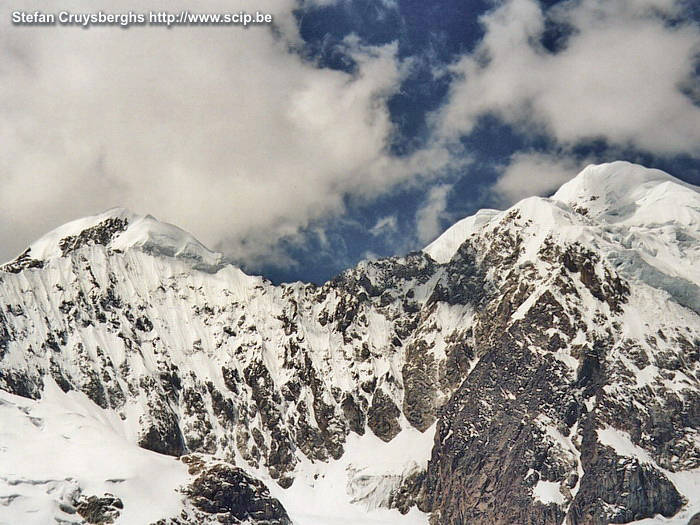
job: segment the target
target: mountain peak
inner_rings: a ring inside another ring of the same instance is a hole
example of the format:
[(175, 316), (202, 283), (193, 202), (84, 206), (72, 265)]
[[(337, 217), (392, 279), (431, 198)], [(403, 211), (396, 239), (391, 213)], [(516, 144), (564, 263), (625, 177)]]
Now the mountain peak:
[(596, 165), (589, 165), (574, 178), (565, 184), (552, 196), (553, 200), (561, 202), (585, 213), (590, 217), (609, 223), (619, 223), (624, 222), (630, 225), (676, 223), (687, 224), (694, 223), (699, 224), (700, 188), (686, 183), (660, 170), (649, 168), (623, 161)]
[[(648, 168), (624, 161), (588, 166), (575, 177), (565, 184), (550, 198), (530, 197), (519, 202), (508, 210), (501, 212), (489, 209), (481, 210), (474, 215), (457, 222), (423, 250), (439, 263), (447, 263), (467, 238), (493, 221), (497, 222), (511, 211), (516, 209), (538, 224), (557, 224), (557, 228), (563, 224), (570, 224), (572, 218), (590, 219), (603, 224), (627, 227), (657, 228), (662, 225), (670, 225), (696, 231), (700, 228), (700, 188), (684, 182), (660, 170)], [(547, 219), (546, 215), (552, 213), (557, 217)]]
[(150, 215), (143, 216), (132, 212), (126, 208), (116, 207), (99, 214), (71, 221), (51, 231), (33, 243), (17, 258), (3, 267), (7, 271), (18, 271), (27, 267), (40, 267), (48, 260), (66, 256), (76, 250), (87, 246), (102, 245), (112, 250), (121, 251), (136, 248), (151, 254), (187, 260), (197, 269), (214, 273), (226, 263), (220, 253), (210, 251), (192, 235), (173, 225), (159, 221)]
[[(441, 265), (416, 254), (363, 263), (321, 286), (267, 284), (228, 265), (213, 276), (171, 257), (205, 260), (214, 255), (181, 229), (119, 209), (68, 224), (36, 242), (0, 276), (0, 471), (0, 523), (75, 522), (88, 514), (117, 523), (209, 523), (217, 521), (286, 525), (290, 523), (463, 523), (575, 525), (650, 519), (680, 525), (700, 511), (700, 417), (700, 242), (697, 223), (662, 223), (649, 210), (682, 209), (691, 219), (698, 192), (667, 177), (633, 168), (629, 179), (616, 177), (623, 164), (587, 172), (556, 199), (531, 196), (504, 212), (484, 211), (458, 224), (427, 250)], [(618, 216), (600, 203), (635, 206)], [(484, 476), (500, 481), (484, 490)]]

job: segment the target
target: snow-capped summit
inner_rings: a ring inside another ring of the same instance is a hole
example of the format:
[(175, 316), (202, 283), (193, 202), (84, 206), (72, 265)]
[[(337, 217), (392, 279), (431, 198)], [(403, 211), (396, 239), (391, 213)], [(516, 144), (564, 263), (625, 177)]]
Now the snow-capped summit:
[(560, 201), (587, 214), (591, 217), (609, 223), (624, 223), (629, 226), (635, 225), (676, 223), (700, 227), (700, 188), (686, 183), (662, 171), (622, 161), (588, 166), (573, 179), (564, 185), (552, 196), (553, 200)]
[(536, 257), (542, 240), (551, 234), (569, 241), (579, 240), (604, 226), (610, 257), (621, 265), (621, 269), (649, 281), (658, 281), (659, 271), (666, 276), (663, 280), (682, 278), (684, 283), (700, 282), (700, 188), (686, 183), (662, 171), (622, 161), (598, 165), (590, 165), (559, 189), (551, 198), (531, 197), (519, 202), (506, 211), (481, 210), (474, 215), (459, 221), (423, 250), (438, 262), (445, 263), (451, 259), (465, 240), (479, 232), (494, 228), (515, 212), (524, 220), (536, 225), (536, 238), (528, 242), (529, 253)]
[(215, 269), (221, 267), (224, 263), (224, 259), (221, 253), (211, 251), (189, 233), (171, 224), (159, 221), (150, 215), (144, 216), (138, 216), (134, 215), (124, 232), (115, 237), (111, 245), (111, 248), (124, 250), (130, 247), (137, 247), (150, 253), (189, 260), (196, 265), (198, 269)]
[(222, 254), (210, 251), (192, 235), (173, 225), (159, 221), (150, 215), (141, 216), (125, 208), (116, 207), (99, 214), (78, 219), (65, 224), (48, 233), (33, 243), (16, 259), (6, 265), (6, 269), (26, 267), (37, 267), (49, 260), (64, 256), (80, 248), (87, 246), (101, 245), (111, 250), (120, 251), (136, 248), (151, 254), (177, 258), (189, 261), (195, 268), (206, 271), (216, 271), (225, 264)]

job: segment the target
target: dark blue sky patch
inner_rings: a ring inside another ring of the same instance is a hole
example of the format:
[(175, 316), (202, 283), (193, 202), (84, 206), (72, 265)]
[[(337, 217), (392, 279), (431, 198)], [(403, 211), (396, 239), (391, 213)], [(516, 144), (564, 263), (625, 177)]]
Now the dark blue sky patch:
[(396, 132), (391, 147), (391, 152), (395, 155), (400, 156), (412, 153), (425, 146), (429, 139), (431, 132), (428, 121), (428, 115), (442, 106), (448, 93), (450, 79), (448, 75), (435, 75), (428, 60), (418, 59), (413, 63), (409, 73), (403, 81), (399, 92), (388, 101), (388, 106)]
[(545, 150), (551, 146), (551, 141), (545, 136), (535, 131), (526, 132), (517, 130), (512, 126), (504, 122), (495, 115), (487, 115), (481, 117), (472, 133), (461, 138), (461, 142), (467, 151), (481, 161), (491, 162), (501, 159), (505, 159), (521, 149), (533, 149)]
[[(341, 217), (336, 217), (312, 225), (303, 231), (304, 243), (293, 240), (283, 241), (282, 247), (299, 265), (291, 267), (278, 267), (274, 263), (254, 268), (243, 269), (264, 275), (275, 283), (295, 281), (300, 279), (320, 284), (335, 276), (368, 256), (385, 257), (409, 252), (423, 247), (415, 238), (415, 217), (418, 210), (423, 204), (429, 186), (400, 187), (394, 192), (382, 196), (371, 202), (347, 201), (347, 213)], [(390, 227), (372, 231), (382, 219), (389, 219)], [(324, 240), (316, 232), (321, 228), (324, 233)]]
[(571, 36), (575, 34), (574, 28), (569, 24), (548, 17), (545, 21), (544, 31), (541, 38), (540, 43), (548, 52), (555, 54), (565, 49)]
[(457, 57), (473, 49), (483, 35), (483, 29), (479, 22), (479, 16), (492, 7), (492, 3), (487, 1), (441, 0), (430, 2), (419, 0), (399, 0), (399, 9), (403, 24), (402, 38), (399, 44), (400, 57), (412, 56), (420, 51), (430, 50), (439, 62), (445, 63), (453, 61)]

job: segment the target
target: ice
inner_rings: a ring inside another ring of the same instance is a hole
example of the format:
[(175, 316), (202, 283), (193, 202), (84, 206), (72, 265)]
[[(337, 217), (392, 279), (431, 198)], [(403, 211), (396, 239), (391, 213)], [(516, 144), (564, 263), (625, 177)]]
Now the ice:
[(433, 444), (436, 424), (423, 433), (413, 428), (406, 428), (389, 443), (385, 443), (368, 431), (362, 437), (352, 433), (348, 438), (345, 454), (338, 460), (333, 460), (327, 463), (303, 463), (294, 484), (288, 489), (282, 489), (273, 483), (268, 484), (272, 494), (280, 500), (294, 522), (300, 525), (325, 525), (329, 524), (358, 525), (373, 524), (394, 525), (428, 525), (428, 516), (414, 508), (405, 516), (395, 510), (386, 508), (386, 499), (408, 475), (427, 467)]
[(470, 235), (470, 234), (479, 230), (501, 211), (490, 209), (483, 209), (478, 211), (475, 215), (468, 217), (456, 223), (447, 230), (437, 239), (423, 250), (435, 260), (440, 263), (446, 263), (452, 258), (462, 244)]
[[(572, 180), (565, 184), (553, 195), (552, 199), (571, 205), (584, 206), (591, 217), (611, 223), (626, 221), (637, 223), (653, 221), (657, 223), (678, 219), (685, 221), (688, 217), (684, 209), (689, 202), (697, 202), (691, 194), (699, 192), (698, 188), (673, 177), (665, 172), (622, 161), (588, 166)], [(675, 208), (664, 206), (670, 199), (681, 205)]]

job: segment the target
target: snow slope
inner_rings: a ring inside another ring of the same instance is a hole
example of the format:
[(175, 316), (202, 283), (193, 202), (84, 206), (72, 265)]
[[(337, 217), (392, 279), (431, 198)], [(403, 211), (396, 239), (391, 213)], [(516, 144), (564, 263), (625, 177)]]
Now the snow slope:
[[(235, 465), (264, 482), (295, 524), (427, 523), (429, 510), (440, 525), (460, 519), (498, 524), (533, 521), (577, 525), (576, 512), (597, 512), (602, 521), (615, 513), (650, 516), (644, 523), (685, 523), (696, 510), (700, 463), (700, 422), (693, 409), (700, 401), (700, 193), (694, 188), (664, 173), (621, 162), (587, 168), (550, 198), (527, 198), (506, 211), (484, 210), (454, 225), (421, 253), (360, 264), (320, 287), (300, 283), (278, 286), (242, 272), (179, 228), (119, 208), (54, 229), (0, 271), (0, 419), (0, 496), (0, 522), (80, 521), (72, 511), (80, 498), (110, 493), (124, 501), (117, 523), (151, 523), (193, 508), (185, 493), (195, 476), (171, 456), (192, 456)], [(621, 499), (613, 506), (598, 505), (620, 495), (596, 492), (603, 484), (597, 475), (617, 480), (621, 495), (651, 490), (647, 500)], [(634, 475), (616, 479), (615, 461), (622, 461)], [(668, 508), (675, 512), (669, 519), (652, 515)], [(683, 508), (674, 498), (675, 490), (689, 501)]]
[(178, 490), (189, 478), (185, 465), (175, 459), (140, 448), (127, 438), (117, 415), (113, 412), (100, 409), (82, 393), (72, 392), (65, 394), (52, 381), (47, 381), (41, 402), (16, 396), (0, 391), (0, 511), (0, 524), (84, 523), (74, 509), (80, 494), (113, 494), (124, 502), (124, 510), (120, 518), (120, 523), (151, 523), (165, 516), (176, 515), (181, 507), (181, 496)]

